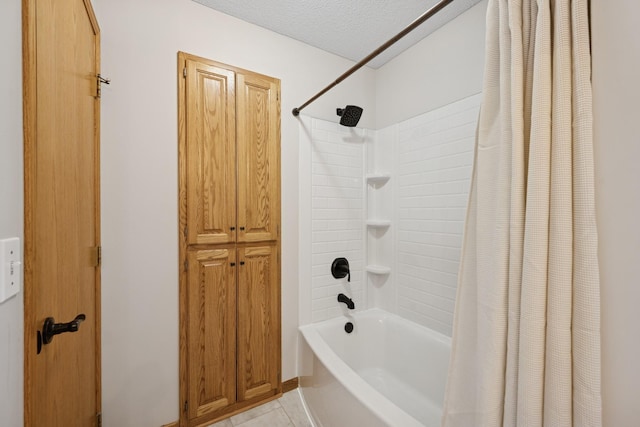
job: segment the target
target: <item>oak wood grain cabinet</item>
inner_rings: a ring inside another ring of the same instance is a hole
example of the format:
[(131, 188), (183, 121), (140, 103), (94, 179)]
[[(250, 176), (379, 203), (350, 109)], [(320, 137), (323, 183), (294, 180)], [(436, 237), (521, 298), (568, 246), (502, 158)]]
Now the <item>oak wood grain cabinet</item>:
[(178, 53), (179, 97), (180, 319), (180, 426), (196, 426), (228, 416), (281, 395), (280, 234), (280, 80), (184, 53)]

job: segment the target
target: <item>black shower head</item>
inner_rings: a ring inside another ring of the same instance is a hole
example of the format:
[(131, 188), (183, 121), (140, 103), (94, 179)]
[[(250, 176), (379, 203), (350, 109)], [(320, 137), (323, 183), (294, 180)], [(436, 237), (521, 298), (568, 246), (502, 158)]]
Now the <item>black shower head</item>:
[(348, 105), (343, 109), (337, 107), (337, 115), (341, 116), (340, 124), (344, 126), (351, 127), (355, 127), (357, 124), (362, 114), (363, 110), (362, 108), (357, 106), (352, 105)]

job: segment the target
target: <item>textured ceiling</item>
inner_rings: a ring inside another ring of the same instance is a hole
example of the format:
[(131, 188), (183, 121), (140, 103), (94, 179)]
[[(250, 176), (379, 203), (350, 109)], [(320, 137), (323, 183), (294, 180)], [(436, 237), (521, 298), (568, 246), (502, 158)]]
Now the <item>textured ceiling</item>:
[[(397, 34), (427, 10), (438, 2), (437, 0), (247, 0), (193, 0), (199, 3), (219, 11), (354, 61), (359, 61), (389, 39)], [(455, 0), (445, 8), (370, 62), (368, 66), (376, 69), (435, 30), (481, 0)]]

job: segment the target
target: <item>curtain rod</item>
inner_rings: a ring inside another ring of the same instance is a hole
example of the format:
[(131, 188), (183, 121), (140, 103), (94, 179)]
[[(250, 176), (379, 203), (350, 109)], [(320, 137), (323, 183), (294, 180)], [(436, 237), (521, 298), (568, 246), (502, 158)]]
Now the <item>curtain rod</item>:
[(339, 77), (332, 83), (319, 92), (299, 107), (293, 109), (291, 113), (295, 116), (299, 116), (300, 111), (331, 89), (355, 72), (410, 32), (426, 21), (454, 0), (442, 0), (425, 12), (395, 36), (390, 39), (348, 70)]

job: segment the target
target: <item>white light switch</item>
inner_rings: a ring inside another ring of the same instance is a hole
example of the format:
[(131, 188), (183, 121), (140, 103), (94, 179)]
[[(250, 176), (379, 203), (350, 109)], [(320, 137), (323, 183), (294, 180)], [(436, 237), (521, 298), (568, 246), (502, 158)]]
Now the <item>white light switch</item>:
[(20, 242), (19, 238), (12, 238), (8, 239), (0, 240), (0, 304), (19, 292), (21, 286), (22, 270), (22, 264), (20, 254)]

